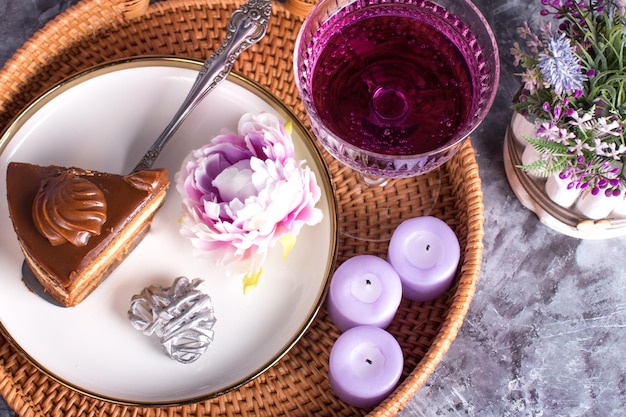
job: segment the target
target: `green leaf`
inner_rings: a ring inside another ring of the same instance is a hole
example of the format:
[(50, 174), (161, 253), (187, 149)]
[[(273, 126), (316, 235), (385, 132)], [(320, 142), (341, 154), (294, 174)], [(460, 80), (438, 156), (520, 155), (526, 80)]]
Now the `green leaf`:
[(568, 153), (568, 146), (552, 141), (547, 141), (546, 139), (542, 138), (524, 137), (524, 139), (540, 153), (546, 155), (550, 154), (553, 155), (563, 155)]
[(569, 157), (562, 156), (552, 160), (538, 160), (533, 162), (529, 164), (521, 165), (516, 166), (532, 175), (539, 177), (546, 177), (560, 173), (567, 165)]

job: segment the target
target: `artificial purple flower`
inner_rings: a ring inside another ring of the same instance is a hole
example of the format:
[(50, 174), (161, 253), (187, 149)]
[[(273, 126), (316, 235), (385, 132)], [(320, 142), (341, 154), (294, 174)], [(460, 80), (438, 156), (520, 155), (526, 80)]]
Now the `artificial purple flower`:
[(547, 52), (539, 55), (538, 62), (538, 66), (545, 81), (553, 86), (555, 93), (559, 95), (572, 93), (577, 90), (583, 90), (583, 83), (588, 78), (583, 74), (579, 59), (573, 51), (570, 45), (570, 39), (566, 37), (564, 33), (554, 33), (547, 43)]
[(244, 278), (244, 289), (255, 285), (268, 250), (278, 242), (282, 242), (286, 255), (303, 225), (315, 225), (322, 220), (322, 211), (314, 206), (322, 195), (314, 174), (304, 162), (295, 159), (292, 139), (281, 120), (269, 113), (246, 114), (239, 120), (238, 133), (223, 132), (206, 145), (191, 152), (185, 159), (180, 170), (175, 177), (177, 189), (182, 197), (184, 212), (180, 234), (190, 239), (196, 253), (218, 251), (225, 263), (241, 260), (249, 263), (248, 272)]

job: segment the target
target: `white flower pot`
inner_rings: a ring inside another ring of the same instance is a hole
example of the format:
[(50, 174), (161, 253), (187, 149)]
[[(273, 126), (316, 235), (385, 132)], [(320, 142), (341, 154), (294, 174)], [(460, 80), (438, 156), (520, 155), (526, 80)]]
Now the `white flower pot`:
[[(524, 148), (521, 157), (521, 161), (522, 165), (528, 165), (540, 160), (542, 154), (529, 144)], [(527, 175), (534, 177), (537, 177), (530, 172), (526, 172)]]
[(626, 218), (626, 193), (622, 193), (621, 197), (616, 197), (618, 198), (618, 202), (614, 208), (611, 214), (613, 216), (619, 218)]
[(517, 142), (521, 145), (525, 147), (529, 144), (525, 139), (525, 137), (535, 137), (536, 133), (536, 127), (534, 123), (530, 121), (525, 117), (516, 112), (514, 112), (511, 122), (511, 128), (514, 133), (514, 137)]
[(565, 179), (561, 179), (557, 173), (549, 177), (548, 176), (545, 186), (546, 193), (551, 200), (560, 206), (566, 208), (571, 207), (578, 198), (581, 193), (579, 189), (574, 188), (568, 189), (569, 180)]
[(595, 195), (592, 194), (590, 189), (586, 189), (581, 195), (577, 202), (575, 207), (580, 213), (592, 220), (597, 220), (607, 218), (614, 208), (620, 201), (620, 199), (616, 197), (607, 197), (602, 193)]

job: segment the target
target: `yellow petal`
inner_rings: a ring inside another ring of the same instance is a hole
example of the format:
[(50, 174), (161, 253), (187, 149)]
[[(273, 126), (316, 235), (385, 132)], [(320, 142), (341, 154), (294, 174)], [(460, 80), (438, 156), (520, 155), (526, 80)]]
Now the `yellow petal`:
[(262, 268), (259, 268), (256, 272), (252, 273), (251, 272), (247, 273), (246, 274), (243, 279), (243, 289), (244, 295), (250, 290), (255, 288), (257, 285), (260, 277), (262, 273)]
[(292, 134), (293, 126), (292, 120), (287, 120), (284, 124), (284, 128), (285, 130), (288, 134)]
[(293, 248), (296, 242), (296, 236), (293, 234), (287, 234), (282, 236), (279, 240), (279, 241), (283, 247), (283, 251), (282, 260), (284, 261), (289, 253)]

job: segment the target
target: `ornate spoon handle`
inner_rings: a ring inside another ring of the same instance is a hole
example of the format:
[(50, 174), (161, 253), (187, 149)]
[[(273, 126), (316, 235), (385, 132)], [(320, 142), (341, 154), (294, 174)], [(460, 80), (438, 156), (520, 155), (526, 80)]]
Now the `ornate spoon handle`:
[(260, 40), (266, 33), (271, 12), (271, 0), (250, 0), (232, 14), (229, 20), (225, 37), (222, 44), (204, 63), (189, 93), (171, 121), (139, 162), (132, 172), (151, 168), (162, 149), (187, 117), (203, 98), (219, 84), (230, 72), (237, 57), (246, 49)]

